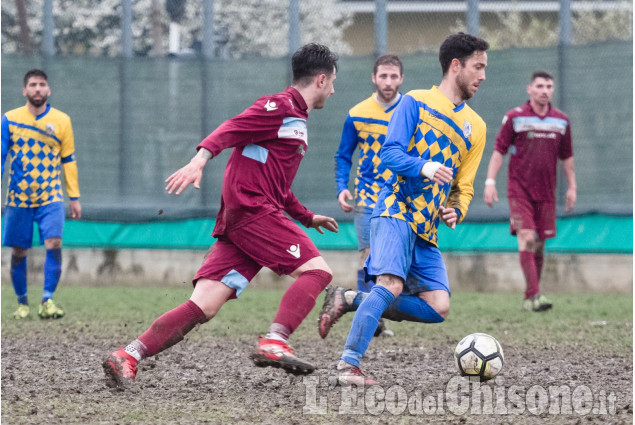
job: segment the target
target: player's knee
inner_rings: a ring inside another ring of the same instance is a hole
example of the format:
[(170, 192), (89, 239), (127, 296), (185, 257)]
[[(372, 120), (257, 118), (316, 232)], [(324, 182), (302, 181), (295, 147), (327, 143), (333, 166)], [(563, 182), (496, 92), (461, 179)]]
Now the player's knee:
[(450, 310), (450, 306), (448, 301), (447, 304), (443, 304), (435, 307), (434, 308), (437, 313), (442, 318), (441, 322), (445, 320), (449, 316)]
[(12, 247), (12, 255), (15, 257), (19, 257), (19, 258), (27, 256), (29, 250), (21, 247), (14, 246), (16, 247)]
[(45, 240), (45, 248), (48, 249), (61, 249), (62, 245), (62, 241), (61, 238), (50, 238)]

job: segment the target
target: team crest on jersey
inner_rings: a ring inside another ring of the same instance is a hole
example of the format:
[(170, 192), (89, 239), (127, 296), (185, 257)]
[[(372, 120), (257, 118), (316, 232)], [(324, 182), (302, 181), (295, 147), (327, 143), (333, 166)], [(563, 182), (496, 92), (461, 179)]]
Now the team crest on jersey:
[(301, 155), (304, 156), (306, 151), (307, 150), (305, 150), (303, 145), (299, 145), (297, 150), (296, 152)]
[(273, 111), (278, 109), (276, 102), (273, 102), (269, 100), (267, 100), (267, 102), (264, 107), (268, 112)]
[(51, 136), (53, 135), (55, 131), (55, 127), (54, 124), (52, 124), (48, 123), (47, 125), (46, 123), (46, 130), (45, 130), (47, 135)]
[(466, 120), (463, 125), (463, 131), (464, 137), (468, 138), (471, 134), (472, 130), (472, 125)]

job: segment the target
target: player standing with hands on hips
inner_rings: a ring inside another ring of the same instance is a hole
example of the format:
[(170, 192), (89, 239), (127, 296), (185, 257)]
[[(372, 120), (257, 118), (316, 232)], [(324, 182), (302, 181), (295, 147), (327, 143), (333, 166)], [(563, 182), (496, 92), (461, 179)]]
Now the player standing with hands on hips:
[(316, 367), (295, 355), (287, 340), (315, 305), (315, 300), (332, 279), (332, 272), (309, 237), (291, 220), (285, 216), (285, 212), (308, 228), (315, 228), (322, 234), (321, 226), (335, 233), (338, 229), (337, 222), (332, 218), (312, 213), (298, 201), (290, 187), (308, 147), (306, 119), (313, 109), (321, 109), (334, 91), (338, 57), (325, 46), (312, 43), (301, 47), (292, 57), (293, 83), (284, 92), (262, 97), (242, 113), (221, 125), (198, 145), (198, 152), (190, 162), (167, 179), (167, 191), (178, 195), (190, 184), (199, 189), (204, 165), (224, 149), (233, 148), (224, 173), (221, 202), (213, 234), (217, 239), (209, 255), (193, 279), (194, 289), (190, 300), (156, 319), (149, 329), (123, 349), (110, 354), (102, 364), (110, 385), (120, 385), (135, 379), (138, 361), (163, 351), (178, 342), (197, 325), (211, 320), (227, 301), (238, 296), (262, 267), (268, 267), (280, 275), (290, 275), (296, 279), (283, 296), (276, 316), (265, 337), (260, 339), (251, 357), (256, 365), (280, 367), (292, 373), (311, 373)]
[(356, 311), (344, 349), (337, 366), (339, 383), (343, 385), (372, 385), (378, 383), (364, 376), (360, 368), (361, 360), (367, 350), (380, 317), (426, 323), (442, 323), (449, 313), (450, 293), (447, 271), (438, 246), (437, 226), (441, 220), (452, 229), (464, 219), (473, 195), (473, 181), (485, 147), (486, 123), (464, 102), (474, 95), (485, 78), (488, 42), (468, 34), (459, 33), (447, 37), (440, 47), (439, 59), (443, 76), (440, 85), (427, 90), (415, 90), (405, 94), (390, 120), (385, 142), (380, 154), (381, 162), (394, 173), (381, 191), (371, 219), (371, 233), (370, 254), (365, 265), (367, 273), (377, 280), (369, 294), (357, 292), (352, 300), (342, 288), (323, 306), (322, 328), (327, 329), (347, 311)]
[(574, 163), (570, 123), (566, 114), (551, 105), (551, 101), (554, 91), (554, 80), (551, 74), (544, 71), (535, 71), (527, 88), (529, 99), (526, 103), (507, 112), (496, 140), (495, 148), (489, 163), (483, 201), (490, 207), (497, 201), (496, 176), (502, 165), (504, 155), (510, 153), (508, 173), (508, 199), (510, 211), (510, 233), (517, 236), (520, 261), (526, 283), (526, 289), (522, 306), (523, 310), (537, 312), (552, 309), (552, 304), (540, 291), (540, 281), (544, 258), (545, 239), (556, 237), (556, 200), (557, 162), (561, 159), (568, 184), (565, 208), (567, 212), (572, 210), (577, 199)]
[(10, 271), (13, 287), (18, 299), (18, 307), (12, 316), (16, 319), (24, 319), (30, 316), (27, 293), (27, 253), (32, 246), (34, 222), (38, 225), (40, 240), (46, 247), (46, 258), (44, 264), (44, 287), (42, 301), (38, 308), (38, 316), (43, 319), (58, 319), (65, 315), (64, 310), (54, 302), (52, 297), (58, 285), (62, 270), (62, 237), (65, 214), (61, 175), (63, 169), (71, 216), (74, 220), (81, 218), (81, 205), (79, 199), (78, 173), (74, 152), (74, 138), (71, 121), (68, 115), (50, 106), (47, 101), (51, 93), (47, 73), (38, 69), (32, 69), (25, 74), (23, 81), (23, 96), (27, 98), (26, 105), (8, 112), (1, 117), (1, 149), (2, 175), (4, 175), (4, 165), (8, 155), (10, 173), (3, 227), (2, 244), (12, 247)]
[[(346, 212), (354, 211), (354, 219), (360, 256), (359, 268), (357, 272), (357, 286), (359, 291), (369, 292), (374, 282), (366, 280), (364, 265), (370, 249), (370, 218), (381, 189), (392, 174), (380, 161), (379, 152), (384, 142), (389, 120), (402, 97), (399, 88), (404, 79), (402, 62), (396, 55), (383, 55), (375, 61), (371, 78), (376, 90), (373, 95), (351, 108), (344, 124), (340, 144), (335, 159), (335, 171), (339, 206)], [(352, 164), (352, 155), (359, 146), (359, 159), (355, 181), (355, 195), (354, 206), (348, 203), (353, 197), (348, 189), (349, 177)], [(381, 319), (375, 335), (393, 336), (393, 332), (387, 329)], [(326, 297), (334, 296), (333, 289), (328, 287)], [(320, 335), (326, 336), (329, 330), (320, 329)]]

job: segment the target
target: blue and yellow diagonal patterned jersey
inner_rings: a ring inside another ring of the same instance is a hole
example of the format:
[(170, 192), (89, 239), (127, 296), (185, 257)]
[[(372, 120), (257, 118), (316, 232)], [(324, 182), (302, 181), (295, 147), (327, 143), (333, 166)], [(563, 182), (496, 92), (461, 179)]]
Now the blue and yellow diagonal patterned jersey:
[[(429, 90), (415, 90), (406, 94), (390, 120), (386, 140), (380, 154), (382, 163), (395, 174), (381, 192), (373, 216), (392, 217), (406, 221), (418, 236), (436, 246), (438, 242), (437, 230), (439, 221), (438, 209), (441, 204), (456, 209), (459, 216), (459, 222), (463, 220), (474, 193), (473, 182), (485, 146), (486, 130), (485, 122), (464, 102), (456, 106), (435, 86)], [(440, 185), (421, 175), (422, 166), (429, 161), (439, 162), (453, 170), (454, 179), (451, 183)]]
[(4, 174), (4, 166), (7, 155), (9, 156), (10, 179), (7, 194), (7, 206), (30, 208), (42, 206), (50, 203), (63, 201), (61, 174), (63, 165), (67, 194), (72, 201), (80, 197), (77, 175), (77, 169), (74, 153), (74, 137), (70, 119), (68, 115), (48, 105), (42, 114), (35, 116), (25, 106), (12, 110), (3, 115), (1, 123), (2, 175)]
[(374, 208), (380, 191), (384, 184), (392, 174), (380, 161), (379, 152), (384, 142), (389, 120), (402, 97), (400, 93), (396, 102), (387, 108), (379, 104), (373, 95), (351, 108), (345, 122), (339, 147), (335, 157), (335, 167), (337, 194), (348, 188), (349, 176), (352, 164), (352, 157), (355, 150), (359, 146), (359, 159), (355, 182), (355, 204)]

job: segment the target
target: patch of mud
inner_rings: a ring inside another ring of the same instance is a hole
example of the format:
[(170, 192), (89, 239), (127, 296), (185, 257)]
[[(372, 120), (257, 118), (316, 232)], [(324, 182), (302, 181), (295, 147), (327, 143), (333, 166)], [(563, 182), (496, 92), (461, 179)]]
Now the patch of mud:
[[(255, 367), (248, 358), (256, 339), (203, 338), (178, 344), (165, 352), (141, 363), (137, 381), (127, 389), (111, 389), (106, 386), (100, 361), (115, 348), (112, 338), (94, 335), (80, 327), (64, 328), (63, 335), (56, 335), (57, 326), (44, 326), (17, 337), (2, 337), (2, 424), (237, 424), (333, 424), (337, 425), (403, 423), (474, 424), (620, 424), (633, 422), (632, 357), (600, 357), (584, 347), (557, 347), (548, 349), (529, 347), (505, 347), (506, 362), (499, 380), (482, 385), (477, 395), (457, 385), (456, 372), (449, 343), (425, 346), (384, 338), (374, 341), (363, 364), (364, 372), (381, 383), (381, 387), (362, 391), (334, 386), (334, 365), (344, 343), (338, 339), (304, 338), (294, 341), (298, 355), (317, 364), (318, 370), (308, 377), (290, 375), (279, 369)], [(550, 387), (558, 387), (566, 392), (550, 401)], [(488, 400), (487, 394), (492, 394), (493, 415), (480, 400)]]

